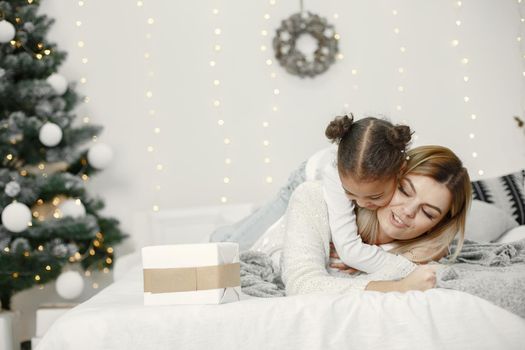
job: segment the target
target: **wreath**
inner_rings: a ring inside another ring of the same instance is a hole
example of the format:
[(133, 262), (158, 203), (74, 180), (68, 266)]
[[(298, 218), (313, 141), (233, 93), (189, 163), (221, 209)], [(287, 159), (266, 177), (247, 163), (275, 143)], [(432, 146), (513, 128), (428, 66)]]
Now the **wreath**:
[[(301, 12), (293, 15), (281, 22), (281, 26), (276, 30), (276, 34), (273, 40), (273, 46), (276, 58), (283, 67), (291, 74), (297, 75), (302, 78), (306, 76), (313, 77), (326, 71), (335, 61), (338, 50), (338, 42), (333, 25), (329, 24), (326, 19), (309, 12)], [(296, 47), (297, 38), (307, 33), (317, 40), (318, 46), (314, 53), (314, 59), (310, 60), (300, 51)]]

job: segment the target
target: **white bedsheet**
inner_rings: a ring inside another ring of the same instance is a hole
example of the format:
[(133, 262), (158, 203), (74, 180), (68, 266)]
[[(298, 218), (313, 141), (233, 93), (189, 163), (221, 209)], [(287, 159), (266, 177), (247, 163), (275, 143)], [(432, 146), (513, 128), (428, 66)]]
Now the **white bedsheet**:
[(136, 266), (119, 281), (111, 285), (89, 300), (69, 311), (54, 324), (39, 344), (37, 350), (150, 349), (203, 349), (403, 349), (525, 349), (525, 320), (480, 298), (452, 290), (436, 289), (425, 292), (393, 293), (365, 292), (357, 296), (320, 294), (268, 299), (245, 297), (240, 302), (218, 305), (143, 306), (142, 271), (140, 266)]

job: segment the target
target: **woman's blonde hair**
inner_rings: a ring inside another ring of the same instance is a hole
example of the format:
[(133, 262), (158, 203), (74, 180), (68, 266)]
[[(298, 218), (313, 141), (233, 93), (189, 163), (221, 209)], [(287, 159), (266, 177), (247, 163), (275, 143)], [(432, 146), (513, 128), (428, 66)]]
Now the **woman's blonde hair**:
[[(427, 232), (411, 240), (395, 241), (399, 245), (391, 251), (399, 254), (408, 253), (407, 257), (414, 262), (427, 262), (443, 256), (443, 252), (447, 250), (454, 237), (458, 234), (458, 243), (452, 259), (456, 257), (463, 245), (466, 219), (472, 196), (470, 179), (467, 171), (458, 157), (449, 149), (445, 147), (432, 145), (417, 147), (407, 152), (408, 160), (402, 176), (409, 174), (427, 176), (446, 186), (452, 195), (452, 202), (449, 210), (438, 224)], [(376, 212), (358, 207), (357, 212), (357, 222), (362, 240), (371, 244), (376, 243), (379, 226)]]

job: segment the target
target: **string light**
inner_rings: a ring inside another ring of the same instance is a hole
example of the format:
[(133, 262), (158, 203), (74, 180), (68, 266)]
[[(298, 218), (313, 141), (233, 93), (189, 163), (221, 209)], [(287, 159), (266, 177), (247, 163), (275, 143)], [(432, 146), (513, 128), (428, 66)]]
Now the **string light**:
[[(456, 16), (455, 25), (457, 33), (451, 41), (451, 46), (454, 50), (458, 50), (458, 54), (461, 57), (460, 62), (461, 63), (460, 67), (462, 71), (462, 79), (464, 83), (468, 83), (470, 80), (470, 76), (468, 73), (470, 63), (470, 59), (465, 53), (465, 45), (459, 45), (461, 40), (460, 35), (461, 34), (460, 29), (463, 23), (461, 19), (461, 10), (463, 6), (462, 1), (454, 1), (454, 7)], [(468, 95), (464, 95), (462, 99), (468, 109), (472, 109), (472, 98)], [(475, 137), (475, 133), (471, 131), (467, 134), (470, 141), (472, 141)], [(470, 119), (473, 121), (477, 119), (477, 115), (472, 113), (467, 113), (467, 115), (470, 115)], [(470, 155), (475, 159), (479, 157), (478, 152), (474, 151)], [(466, 93), (470, 84), (465, 84), (464, 87)], [(482, 176), (484, 172), (482, 170), (478, 170), (478, 175)]]
[[(400, 117), (399, 112), (403, 111), (403, 106), (404, 96), (403, 92), (405, 91), (404, 79), (405, 67), (401, 66), (397, 68), (398, 75), (397, 76), (398, 81), (396, 85), (396, 89), (398, 93), (395, 98), (395, 109), (397, 117)], [(402, 39), (401, 33), (401, 29), (399, 25), (399, 19), (397, 16), (399, 13), (397, 9), (392, 9), (392, 14), (394, 17), (394, 29), (393, 27), (394, 39), (399, 44)], [(400, 60), (404, 60), (404, 55), (407, 51), (406, 46), (400, 44), (399, 49), (401, 56), (398, 56)]]

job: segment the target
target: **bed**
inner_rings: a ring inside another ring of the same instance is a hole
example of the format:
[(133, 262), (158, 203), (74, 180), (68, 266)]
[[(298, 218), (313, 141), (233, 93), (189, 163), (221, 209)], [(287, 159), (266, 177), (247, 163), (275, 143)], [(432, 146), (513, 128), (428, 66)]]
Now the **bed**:
[[(525, 349), (525, 319), (482, 298), (456, 290), (438, 288), (422, 292), (393, 293), (365, 292), (350, 295), (316, 294), (286, 297), (257, 298), (242, 294), (239, 302), (215, 305), (144, 306), (141, 258), (139, 252), (118, 258), (114, 273), (115, 282), (89, 300), (69, 311), (55, 323), (41, 341), (37, 350), (90, 349), (196, 349), (341, 349), (345, 348), (368, 349)], [(267, 253), (277, 263), (280, 244), (272, 228), (279, 226), (291, 191), (302, 181), (316, 179), (331, 150), (327, 149), (313, 155), (296, 170), (274, 200), (256, 210), (252, 204), (228, 205), (171, 210), (135, 216), (136, 251), (147, 245), (233, 240), (239, 242), (241, 247)], [(466, 238), (479, 242), (511, 242), (525, 239), (525, 169), (502, 177), (473, 182), (474, 198), (467, 220)], [(263, 232), (254, 232), (254, 226)], [(518, 293), (525, 293), (518, 287)]]
[[(305, 349), (340, 349), (349, 347), (360, 349), (525, 349), (525, 319), (473, 295), (453, 290), (437, 289), (424, 292), (390, 293), (366, 292), (356, 295), (318, 294), (288, 297), (256, 298), (243, 294), (240, 302), (216, 305), (143, 306), (142, 270), (139, 254), (135, 253), (122, 258), (115, 271), (115, 282), (89, 300), (69, 311), (54, 324), (39, 344), (38, 350), (93, 349), (272, 349), (298, 348)], [(210, 228), (236, 220), (252, 210), (253, 205), (243, 205), (168, 211), (150, 215), (151, 236), (158, 242), (189, 241), (188, 235), (180, 236), (180, 232), (191, 232), (191, 242), (208, 242)], [(509, 239), (516, 240), (525, 237), (525, 225), (520, 233), (515, 231)]]

